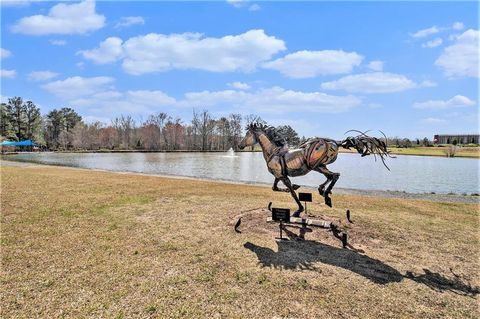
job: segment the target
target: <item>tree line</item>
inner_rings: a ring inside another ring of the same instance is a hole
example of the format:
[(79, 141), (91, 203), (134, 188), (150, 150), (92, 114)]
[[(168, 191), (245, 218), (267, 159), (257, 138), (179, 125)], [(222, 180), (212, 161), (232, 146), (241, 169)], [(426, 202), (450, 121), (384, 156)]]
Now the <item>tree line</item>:
[[(264, 122), (259, 116), (252, 114), (245, 116), (235, 113), (216, 119), (207, 109), (200, 112), (193, 110), (192, 121), (184, 122), (180, 117), (173, 117), (163, 112), (150, 115), (147, 120), (138, 123), (129, 115), (121, 115), (113, 119), (109, 125), (101, 122), (85, 123), (82, 118), (74, 109), (67, 107), (52, 110), (42, 116), (39, 108), (32, 101), (25, 101), (20, 97), (9, 98), (7, 103), (2, 103), (0, 107), (0, 134), (3, 139), (18, 141), (28, 139), (50, 150), (98, 150), (102, 149), (115, 150), (198, 150), (203, 151), (237, 149), (240, 141), (243, 136), (243, 124), (254, 122)], [(295, 145), (299, 143), (300, 139), (294, 129), (287, 125), (276, 127), (284, 133), (288, 144)]]
[(387, 139), (387, 146), (389, 147), (408, 148), (418, 146), (430, 147), (434, 145), (433, 141), (429, 140), (426, 136), (422, 139), (416, 138), (418, 139), (411, 140), (407, 138), (394, 137), (390, 137), (388, 138)]
[[(98, 150), (102, 149), (113, 150), (195, 150), (203, 151), (237, 149), (243, 134), (243, 128), (246, 124), (254, 122), (265, 122), (259, 116), (252, 114), (245, 116), (235, 113), (216, 119), (207, 109), (200, 112), (194, 110), (191, 121), (185, 121), (178, 117), (173, 117), (163, 112), (150, 115), (146, 120), (138, 123), (129, 115), (121, 115), (113, 119), (110, 124), (98, 122), (85, 123), (82, 118), (74, 109), (67, 107), (52, 110), (43, 116), (38, 106), (31, 101), (25, 101), (20, 97), (14, 97), (0, 105), (0, 139), (19, 141), (29, 139), (48, 150)], [(391, 147), (433, 146), (433, 142), (426, 138), (413, 140), (397, 137), (389, 137), (386, 144)], [(288, 125), (276, 127), (285, 138), (288, 145), (294, 146), (303, 142), (306, 137), (300, 137), (294, 129)]]

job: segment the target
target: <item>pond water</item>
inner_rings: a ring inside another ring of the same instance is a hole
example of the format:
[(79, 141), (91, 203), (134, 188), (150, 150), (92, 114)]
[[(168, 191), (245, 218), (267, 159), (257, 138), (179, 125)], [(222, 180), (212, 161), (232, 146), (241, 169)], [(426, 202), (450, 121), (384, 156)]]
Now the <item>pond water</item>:
[[(49, 153), (29, 153), (5, 156), (6, 159), (19, 161), (115, 171), (137, 172), (149, 174), (174, 175), (254, 183), (273, 183), (273, 177), (267, 170), (262, 153), (235, 153), (231, 152), (221, 153)], [(372, 156), (362, 158), (357, 154), (339, 154), (337, 161), (327, 167), (332, 171), (342, 174), (335, 187), (369, 190), (381, 190), (404, 191), (412, 193), (479, 193), (479, 160), (471, 158), (451, 158), (420, 156), (398, 156), (387, 161), (391, 171), (389, 171), (383, 166), (380, 160), (376, 161)], [(324, 176), (316, 172), (311, 172), (305, 176), (295, 178), (291, 180), (297, 184), (316, 187), (325, 180)]]

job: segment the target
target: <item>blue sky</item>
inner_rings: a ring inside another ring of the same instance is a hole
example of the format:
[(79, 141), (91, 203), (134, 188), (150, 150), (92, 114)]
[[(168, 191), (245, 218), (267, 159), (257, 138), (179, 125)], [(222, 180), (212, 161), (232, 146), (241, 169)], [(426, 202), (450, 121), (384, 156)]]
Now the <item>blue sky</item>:
[(33, 101), (46, 113), (51, 109), (67, 106), (74, 108), (88, 121), (106, 121), (120, 114), (132, 114), (139, 122), (160, 111), (189, 120), (193, 110), (207, 109), (217, 117), (234, 112), (258, 114), (273, 125), (289, 124), (302, 135), (340, 138), (347, 129), (380, 129), (390, 136), (429, 137), (436, 133), (465, 133), (478, 132), (479, 99), (478, 94), (478, 55), (479, 49), (478, 4), (473, 2), (287, 2), (220, 1), (214, 2), (70, 2), (2, 1), (1, 14), (2, 81), (1, 88), (2, 101), (12, 96), (20, 96)]

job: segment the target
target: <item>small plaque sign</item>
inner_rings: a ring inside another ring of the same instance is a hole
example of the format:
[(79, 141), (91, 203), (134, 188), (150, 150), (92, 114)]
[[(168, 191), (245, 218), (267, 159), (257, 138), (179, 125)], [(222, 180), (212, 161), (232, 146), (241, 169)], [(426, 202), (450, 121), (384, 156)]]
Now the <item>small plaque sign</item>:
[(289, 223), (290, 221), (290, 209), (280, 208), (272, 208), (272, 220), (277, 221), (279, 221)]
[(299, 195), (299, 200), (301, 201), (308, 202), (312, 202), (312, 194), (310, 193), (304, 193), (300, 192)]

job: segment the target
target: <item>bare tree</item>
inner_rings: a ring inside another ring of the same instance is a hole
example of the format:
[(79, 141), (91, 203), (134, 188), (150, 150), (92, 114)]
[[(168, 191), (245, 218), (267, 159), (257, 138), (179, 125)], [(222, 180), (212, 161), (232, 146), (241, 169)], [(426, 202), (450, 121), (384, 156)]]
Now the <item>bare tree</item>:
[(180, 149), (181, 145), (183, 142), (183, 136), (184, 132), (180, 117), (173, 120), (170, 118), (165, 125), (163, 133), (165, 137), (167, 149), (171, 150), (175, 150)]
[(155, 148), (160, 149), (162, 149), (165, 142), (164, 138), (162, 135), (165, 124), (169, 117), (166, 113), (162, 112), (150, 116), (145, 124), (155, 125), (149, 129), (154, 129), (157, 131), (155, 132), (151, 131), (150, 134), (155, 135), (152, 137), (158, 139), (159, 140), (155, 143)]
[[(64, 130), (63, 132), (62, 130), (58, 137), (58, 145), (59, 145), (61, 149), (66, 150), (70, 148), (70, 146), (74, 140), (73, 134), (70, 132)], [(73, 144), (74, 146), (76, 145), (74, 144)]]
[(153, 124), (144, 124), (140, 129), (140, 133), (143, 144), (145, 149), (149, 149), (151, 150), (156, 149), (160, 149), (161, 135), (158, 129), (158, 128), (159, 127), (152, 123)]
[(109, 126), (105, 128), (101, 128), (99, 136), (101, 147), (110, 149), (114, 149), (114, 147), (119, 144), (117, 144), (118, 138), (118, 134), (117, 130), (113, 127)]
[(192, 149), (195, 150), (199, 149), (197, 141), (198, 141), (198, 137), (200, 129), (200, 118), (198, 113), (197, 113), (194, 108), (193, 113), (193, 115), (191, 123), (192, 123)]
[(103, 126), (102, 122), (97, 121), (87, 125), (88, 131), (87, 129), (88, 148), (91, 149), (100, 149), (102, 146), (100, 138), (100, 133)]
[(116, 128), (119, 134), (118, 134), (121, 142), (120, 144), (122, 148), (126, 149), (130, 149), (131, 145), (131, 140), (133, 131), (135, 128), (135, 123), (133, 119), (130, 115), (125, 116), (123, 115), (122, 114), (119, 118), (115, 118), (113, 122), (112, 120), (112, 125)]
[(185, 125), (184, 128), (184, 145), (186, 150), (190, 150), (194, 149), (193, 144), (193, 126), (191, 125)]
[(60, 136), (59, 140), (71, 140), (71, 145), (76, 149), (90, 149), (89, 144), (88, 130), (88, 126), (86, 124), (82, 123), (78, 123), (72, 130), (72, 132), (64, 131), (60, 134)]
[(216, 133), (218, 136), (218, 149), (225, 150), (228, 144), (228, 135), (230, 123), (226, 117), (222, 117), (217, 121), (216, 126), (217, 131)]
[(200, 117), (199, 135), (200, 133), (202, 144), (202, 150), (205, 150), (210, 149), (209, 145), (210, 143), (209, 139), (210, 137), (213, 133), (215, 125), (215, 123), (210, 114), (207, 110), (203, 110), (200, 114), (199, 119)]
[(238, 150), (238, 145), (239, 145), (242, 133), (242, 118), (241, 114), (231, 114), (229, 115), (229, 119), (230, 125), (229, 123), (230, 133), (230, 138), (231, 144), (234, 150)]

